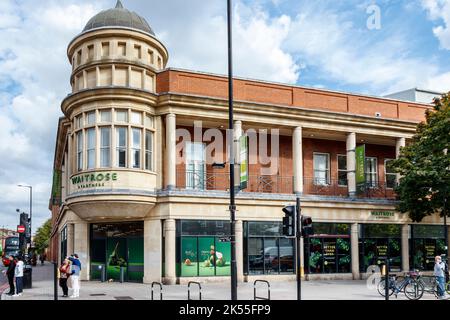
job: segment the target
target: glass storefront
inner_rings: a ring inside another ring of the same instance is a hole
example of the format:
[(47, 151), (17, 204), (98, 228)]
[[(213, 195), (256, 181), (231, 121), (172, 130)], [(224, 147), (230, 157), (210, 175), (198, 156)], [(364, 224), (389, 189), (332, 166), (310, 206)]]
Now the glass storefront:
[(105, 265), (107, 279), (120, 280), (120, 273), (122, 268), (125, 276), (125, 281), (142, 282), (144, 271), (144, 265), (143, 222), (135, 222), (131, 223), (91, 224), (90, 252), (91, 260), (91, 280), (101, 279), (101, 265)]
[(65, 226), (62, 230), (60, 234), (60, 258), (61, 262), (68, 256), (67, 249), (67, 226)]
[(326, 273), (351, 273), (351, 252), (350, 229), (350, 224), (314, 223), (314, 234), (306, 238), (305, 239), (305, 265), (307, 268), (307, 272), (311, 274)]
[(410, 264), (411, 268), (416, 269), (430, 271), (434, 269), (434, 259), (436, 255), (447, 254), (445, 248), (444, 228), (441, 226), (419, 225), (411, 225), (410, 254)]
[(183, 277), (210, 276), (230, 276), (231, 244), (229, 240), (230, 230), (230, 224), (228, 221), (206, 220), (178, 220), (176, 229), (177, 231), (177, 275)]
[(244, 274), (291, 274), (295, 272), (294, 263), (294, 239), (286, 238), (282, 235), (282, 222), (244, 222)]
[(396, 272), (401, 271), (402, 262), (401, 257), (401, 225), (387, 224), (362, 224), (360, 227), (359, 246), (360, 268), (360, 272), (365, 272), (370, 265), (377, 265), (379, 266), (385, 263), (385, 258), (390, 257), (390, 271)]

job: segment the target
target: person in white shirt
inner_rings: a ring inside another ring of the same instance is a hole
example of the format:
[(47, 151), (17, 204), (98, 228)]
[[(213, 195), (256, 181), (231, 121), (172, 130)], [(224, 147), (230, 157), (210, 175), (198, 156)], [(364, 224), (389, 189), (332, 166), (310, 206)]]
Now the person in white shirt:
[(16, 264), (15, 273), (16, 290), (16, 294), (13, 296), (21, 296), (23, 291), (23, 279), (24, 263), (22, 260), (22, 258), (20, 256), (16, 258), (18, 260)]

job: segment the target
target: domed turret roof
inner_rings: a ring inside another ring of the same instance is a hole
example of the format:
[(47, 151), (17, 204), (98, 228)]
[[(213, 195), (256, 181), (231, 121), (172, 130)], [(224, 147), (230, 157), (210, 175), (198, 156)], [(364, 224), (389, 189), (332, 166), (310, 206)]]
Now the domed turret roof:
[(134, 12), (132, 12), (124, 8), (120, 0), (118, 0), (115, 8), (110, 9), (102, 11), (90, 19), (83, 30), (83, 32), (99, 28), (112, 27), (121, 27), (135, 29), (145, 32), (153, 36), (155, 36), (153, 31), (145, 19)]

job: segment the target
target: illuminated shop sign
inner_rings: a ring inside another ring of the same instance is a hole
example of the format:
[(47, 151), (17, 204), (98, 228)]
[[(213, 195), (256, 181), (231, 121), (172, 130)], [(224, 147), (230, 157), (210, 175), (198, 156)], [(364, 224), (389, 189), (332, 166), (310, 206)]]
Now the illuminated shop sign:
[(71, 178), (72, 185), (77, 187), (79, 189), (103, 187), (105, 186), (105, 182), (117, 181), (118, 177), (116, 172), (107, 172), (97, 173), (93, 172), (95, 173), (90, 173), (82, 174), (75, 176)]

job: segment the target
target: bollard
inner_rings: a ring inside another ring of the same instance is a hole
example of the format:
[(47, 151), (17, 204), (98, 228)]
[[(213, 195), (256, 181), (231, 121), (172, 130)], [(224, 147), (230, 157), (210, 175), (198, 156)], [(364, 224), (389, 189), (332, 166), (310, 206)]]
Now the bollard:
[(54, 300), (57, 301), (58, 299), (58, 265), (57, 263), (53, 263), (54, 269)]
[(125, 274), (125, 267), (120, 267), (120, 283), (123, 283), (124, 282)]
[(389, 300), (389, 258), (386, 258), (385, 271), (385, 300)]
[(97, 267), (99, 268), (101, 273), (100, 276), (100, 280), (101, 282), (105, 282), (106, 280), (106, 269), (104, 264), (102, 264)]

